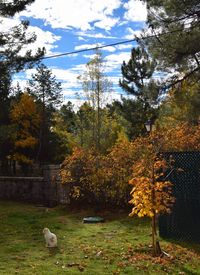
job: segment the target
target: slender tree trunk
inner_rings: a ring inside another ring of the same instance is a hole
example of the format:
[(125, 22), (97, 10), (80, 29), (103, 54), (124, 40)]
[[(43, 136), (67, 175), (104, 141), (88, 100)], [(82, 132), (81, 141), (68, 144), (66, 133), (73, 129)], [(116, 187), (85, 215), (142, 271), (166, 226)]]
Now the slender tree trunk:
[(80, 119), (81, 123), (81, 127), (80, 125), (81, 134), (80, 132), (81, 136), (80, 137), (81, 139), (81, 146), (82, 148), (84, 143), (83, 138), (83, 122), (82, 115)]
[(43, 153), (44, 139), (44, 135), (45, 119), (45, 94), (44, 87), (43, 87), (42, 104), (42, 109), (41, 120), (41, 124), (39, 138), (39, 146), (38, 150), (37, 159), (41, 162), (43, 158), (43, 154), (41, 153)]
[[(160, 256), (162, 253), (159, 242), (157, 238), (157, 216), (155, 210), (156, 209), (153, 209), (152, 226), (152, 240), (153, 252), (153, 256)], [(153, 186), (152, 191), (152, 199), (153, 207), (155, 204), (155, 180), (154, 169), (154, 165), (153, 163), (152, 172), (152, 182)]]
[(99, 152), (101, 148), (100, 147), (100, 127), (101, 129), (100, 120), (100, 80), (98, 75), (97, 84), (97, 149)]
[(92, 142), (94, 147), (96, 147), (95, 131), (96, 126), (95, 123), (95, 97), (93, 93), (92, 98), (92, 103), (93, 107), (92, 116)]

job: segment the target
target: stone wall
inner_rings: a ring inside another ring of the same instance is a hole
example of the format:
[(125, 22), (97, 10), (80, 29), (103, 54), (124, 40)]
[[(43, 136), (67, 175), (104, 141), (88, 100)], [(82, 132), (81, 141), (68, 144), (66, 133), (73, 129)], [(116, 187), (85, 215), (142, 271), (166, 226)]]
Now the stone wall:
[(55, 206), (59, 204), (69, 204), (69, 187), (62, 185), (59, 176), (59, 165), (49, 165), (43, 167), (43, 172), (41, 177), (18, 177), (0, 176), (0, 200), (12, 200), (28, 202), (35, 203), (50, 207)]

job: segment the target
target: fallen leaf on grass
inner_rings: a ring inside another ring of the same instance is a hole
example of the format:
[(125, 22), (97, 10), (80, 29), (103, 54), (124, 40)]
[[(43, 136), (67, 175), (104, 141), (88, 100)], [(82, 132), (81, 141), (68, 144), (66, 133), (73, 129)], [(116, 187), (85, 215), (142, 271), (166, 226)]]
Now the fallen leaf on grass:
[(127, 266), (127, 263), (121, 262), (120, 261), (117, 265), (118, 267), (123, 268)]
[(100, 252), (97, 252), (96, 256), (98, 257), (101, 256), (103, 252), (102, 251), (98, 251)]

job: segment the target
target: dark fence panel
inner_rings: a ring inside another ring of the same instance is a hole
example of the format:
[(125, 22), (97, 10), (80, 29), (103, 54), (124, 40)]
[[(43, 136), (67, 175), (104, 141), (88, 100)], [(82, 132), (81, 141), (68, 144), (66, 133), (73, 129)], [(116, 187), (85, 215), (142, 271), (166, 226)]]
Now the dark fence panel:
[(175, 161), (175, 167), (184, 169), (182, 172), (174, 172), (170, 175), (169, 179), (174, 185), (174, 194), (176, 201), (173, 207), (171, 215), (164, 215), (159, 218), (159, 228), (160, 236), (163, 237), (181, 240), (187, 240), (196, 242), (200, 242), (200, 152), (167, 152), (169, 153), (164, 153), (164, 157), (168, 160), (171, 155)]

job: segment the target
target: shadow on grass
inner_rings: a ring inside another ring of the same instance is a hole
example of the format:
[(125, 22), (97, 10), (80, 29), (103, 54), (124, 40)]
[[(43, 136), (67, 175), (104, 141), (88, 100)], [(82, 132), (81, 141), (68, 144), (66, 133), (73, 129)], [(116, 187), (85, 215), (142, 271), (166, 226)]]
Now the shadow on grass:
[(55, 255), (60, 253), (60, 249), (57, 247), (49, 247), (47, 248), (49, 252), (50, 257), (51, 256), (55, 256)]
[(182, 247), (190, 250), (200, 255), (200, 243), (196, 243), (191, 241), (184, 241), (176, 239), (166, 238), (161, 238), (165, 241), (169, 242), (173, 244), (178, 245)]
[(129, 217), (125, 219), (123, 219), (119, 221), (122, 226), (125, 226), (130, 229), (134, 227), (145, 227), (149, 225), (150, 227), (150, 220), (147, 218), (141, 218), (135, 217), (131, 218)]

